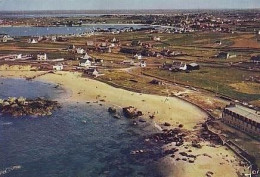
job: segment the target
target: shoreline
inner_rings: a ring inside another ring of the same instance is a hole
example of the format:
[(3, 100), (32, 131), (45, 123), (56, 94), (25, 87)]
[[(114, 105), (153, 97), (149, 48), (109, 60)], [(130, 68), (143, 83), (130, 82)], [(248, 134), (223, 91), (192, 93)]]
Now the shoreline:
[[(185, 129), (192, 131), (193, 127), (204, 122), (207, 117), (205, 112), (194, 105), (179, 98), (169, 97), (169, 98), (162, 96), (136, 93), (113, 87), (107, 84), (88, 78), (82, 78), (80, 73), (62, 72), (58, 72), (55, 74), (46, 74), (35, 79), (35, 80), (50, 83), (57, 84), (70, 93), (69, 97), (62, 101), (76, 102), (97, 101), (105, 105), (115, 105), (120, 107), (133, 106), (144, 113), (144, 117), (148, 117), (154, 110), (159, 110), (155, 116), (154, 123), (160, 127), (165, 122), (169, 122), (173, 127), (177, 127), (179, 124), (183, 124)], [(220, 176), (229, 171), (228, 176), (231, 177), (237, 177), (236, 172), (239, 167), (235, 164), (226, 163), (227, 159), (223, 159), (218, 156), (221, 154), (226, 154), (234, 160), (236, 156), (231, 151), (226, 149), (225, 146), (220, 146), (215, 148), (211, 147), (209, 143), (205, 143), (205, 145), (198, 153), (207, 152), (212, 158), (206, 159), (209, 157), (201, 157), (193, 164), (178, 162), (167, 157), (162, 159), (161, 163), (168, 167), (166, 176), (191, 177), (204, 176), (209, 169), (214, 172), (214, 176)], [(28, 75), (31, 76), (40, 72), (23, 71), (23, 72), (6, 71), (1, 73), (3, 77), (16, 78), (23, 78)], [(105, 102), (100, 102), (101, 99), (105, 99)], [(183, 147), (180, 151), (186, 151)], [(205, 161), (207, 161), (207, 166), (205, 166)], [(223, 166), (218, 164), (226, 164)], [(192, 150), (196, 152), (193, 148)]]
[(2, 26), (3, 28), (8, 27), (13, 27), (17, 28), (22, 27), (34, 27), (38, 28), (43, 27), (47, 27), (51, 28), (52, 27), (66, 27), (70, 28), (77, 27), (81, 27), (94, 26), (101, 25), (106, 26), (104, 25), (119, 26), (129, 25), (134, 26), (145, 26), (156, 27), (161, 25), (154, 25), (144, 24), (140, 24), (124, 23), (85, 23), (87, 24), (83, 24), (80, 26), (64, 26), (66, 25), (62, 26), (40, 26), (24, 25), (0, 25), (0, 29)]

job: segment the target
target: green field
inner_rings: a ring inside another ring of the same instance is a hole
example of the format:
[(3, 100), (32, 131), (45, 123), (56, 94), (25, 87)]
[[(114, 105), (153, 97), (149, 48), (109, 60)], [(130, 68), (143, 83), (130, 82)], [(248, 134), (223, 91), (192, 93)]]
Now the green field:
[(246, 101), (252, 101), (260, 99), (260, 84), (254, 85), (254, 87), (249, 89), (254, 90), (254, 94), (247, 93), (247, 90), (241, 90), (239, 91), (232, 87), (231, 84), (244, 83), (246, 78), (252, 77), (259, 76), (259, 72), (254, 72), (241, 70), (234, 68), (228, 68), (206, 67), (202, 67), (202, 70), (194, 71), (190, 73), (180, 72), (172, 72), (164, 70), (156, 69), (149, 69), (145, 70), (145, 73), (151, 74), (159, 77), (184, 84), (209, 90), (218, 93), (231, 97), (235, 99)]

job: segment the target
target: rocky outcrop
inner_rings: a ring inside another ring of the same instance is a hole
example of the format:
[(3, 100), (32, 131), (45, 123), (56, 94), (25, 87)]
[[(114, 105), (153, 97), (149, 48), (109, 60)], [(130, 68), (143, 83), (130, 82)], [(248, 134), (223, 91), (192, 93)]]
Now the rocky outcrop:
[(152, 135), (151, 139), (155, 141), (155, 142), (159, 142), (163, 144), (169, 144), (173, 142), (175, 142), (177, 147), (178, 146), (179, 146), (183, 144), (184, 142), (184, 138), (186, 135), (181, 129), (177, 128), (169, 130), (166, 130), (161, 133), (157, 133), (153, 135)]
[(57, 101), (44, 100), (46, 99), (39, 98), (32, 100), (34, 99), (27, 99), (22, 97), (18, 98), (12, 97), (7, 98), (9, 99), (0, 99), (0, 112), (4, 114), (8, 114), (12, 116), (17, 117), (29, 115), (38, 116), (42, 116), (51, 115), (53, 110), (54, 110), (61, 107)]
[(131, 119), (136, 118), (143, 115), (143, 113), (141, 111), (137, 110), (138, 109), (131, 106), (123, 108), (123, 113), (126, 117)]

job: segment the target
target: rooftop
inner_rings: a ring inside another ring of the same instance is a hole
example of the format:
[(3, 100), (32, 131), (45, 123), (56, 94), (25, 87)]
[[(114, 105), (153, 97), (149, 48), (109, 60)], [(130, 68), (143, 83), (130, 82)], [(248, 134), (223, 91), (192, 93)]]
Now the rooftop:
[(224, 108), (230, 111), (240, 115), (256, 122), (260, 123), (260, 112), (252, 109), (250, 109), (246, 107), (238, 105), (233, 106)]

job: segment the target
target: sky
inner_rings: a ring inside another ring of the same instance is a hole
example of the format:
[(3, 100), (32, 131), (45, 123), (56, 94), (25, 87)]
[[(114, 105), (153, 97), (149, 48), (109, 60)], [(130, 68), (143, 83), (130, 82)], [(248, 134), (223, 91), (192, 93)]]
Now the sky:
[(9, 11), (40, 10), (106, 10), (125, 9), (129, 10), (136, 9), (235, 9), (260, 8), (260, 0), (0, 0), (0, 11)]

